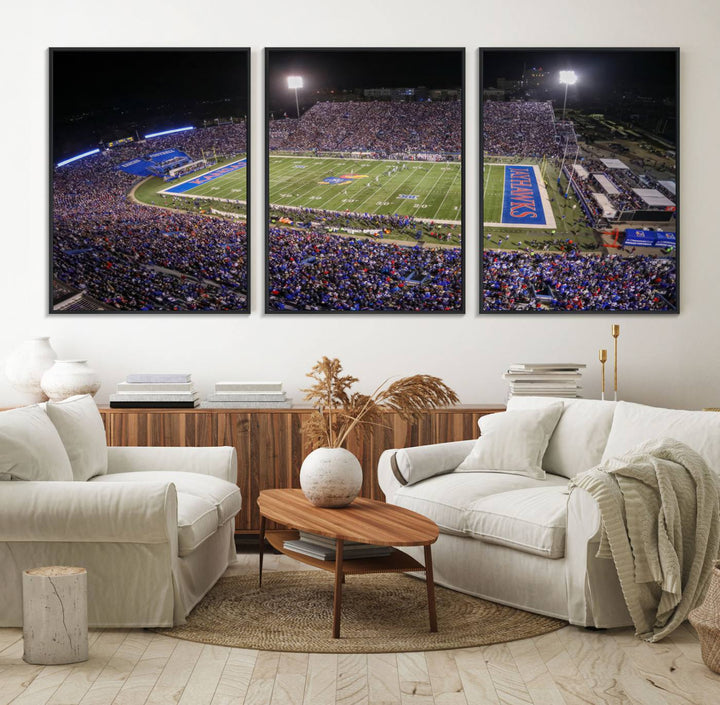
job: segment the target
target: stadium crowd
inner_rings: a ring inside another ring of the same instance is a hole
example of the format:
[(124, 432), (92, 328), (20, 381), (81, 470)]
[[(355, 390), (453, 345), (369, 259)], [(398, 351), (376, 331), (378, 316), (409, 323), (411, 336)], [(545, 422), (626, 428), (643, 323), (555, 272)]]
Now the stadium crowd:
[(496, 156), (551, 157), (559, 154), (552, 101), (535, 102), (529, 101), (505, 102), (485, 101), (483, 107), (483, 150), (485, 154)]
[(226, 154), (245, 152), (245, 123), (207, 128), (154, 139), (148, 143), (127, 144), (56, 169), (53, 184), (53, 278), (108, 304), (122, 310), (245, 310), (247, 306), (247, 236), (245, 223), (206, 215), (147, 207), (126, 198), (136, 178), (117, 169), (117, 165), (129, 159), (170, 147), (181, 149), (197, 159), (203, 150)]
[(483, 254), (484, 311), (532, 310), (546, 308), (554, 310), (601, 310), (632, 311), (669, 310), (676, 306), (676, 260), (643, 256), (624, 257), (618, 255), (598, 256), (582, 254), (578, 252), (550, 253), (485, 250)]
[(365, 212), (341, 211), (303, 207), (283, 206), (272, 206), (272, 213), (284, 216), (304, 222), (308, 225), (315, 223), (326, 225), (338, 225), (356, 223), (371, 229), (386, 229), (399, 230), (416, 227), (416, 219), (409, 215), (390, 214), (386, 215)]
[(426, 248), (420, 245), (410, 247), (291, 228), (270, 228), (268, 265), (270, 305), (276, 310), (425, 311), (459, 311), (462, 307), (461, 248)]
[(371, 153), (379, 157), (401, 154), (416, 154), (459, 153), (462, 148), (462, 105), (461, 101), (427, 102), (348, 101), (344, 102), (318, 102), (303, 114), (299, 120), (284, 119), (270, 121), (270, 150), (337, 152), (353, 151)]

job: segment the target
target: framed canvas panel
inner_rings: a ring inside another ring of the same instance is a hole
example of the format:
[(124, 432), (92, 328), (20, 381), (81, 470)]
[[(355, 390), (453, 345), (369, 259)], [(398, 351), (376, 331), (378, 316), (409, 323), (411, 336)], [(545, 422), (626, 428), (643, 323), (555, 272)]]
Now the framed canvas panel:
[(678, 80), (679, 52), (678, 48), (638, 49), (485, 49), (481, 51), (482, 153), (481, 312), (679, 312), (679, 257)]
[(266, 49), (267, 179), (266, 311), (270, 313), (329, 312), (424, 313), (462, 313), (464, 309), (463, 200), (464, 162), (463, 99), (464, 49), (277, 49)]
[(208, 49), (50, 48), (50, 312), (55, 313), (134, 312), (175, 313), (248, 313), (249, 303), (249, 49)]

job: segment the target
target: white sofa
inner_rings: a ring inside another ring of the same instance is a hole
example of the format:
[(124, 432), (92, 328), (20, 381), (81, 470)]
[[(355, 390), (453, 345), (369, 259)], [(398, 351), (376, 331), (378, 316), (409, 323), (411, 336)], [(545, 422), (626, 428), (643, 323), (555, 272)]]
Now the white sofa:
[(92, 627), (149, 627), (179, 625), (235, 559), (234, 518), (241, 508), (241, 498), (236, 483), (237, 460), (234, 448), (140, 447), (106, 447), (103, 422), (92, 398), (86, 395), (61, 402), (26, 407), (0, 412), (0, 627), (22, 627), (22, 570), (47, 565), (83, 566), (88, 572), (88, 622)]
[[(566, 620), (576, 625), (609, 628), (633, 624), (624, 603), (613, 561), (596, 557), (600, 535), (600, 516), (594, 499), (581, 488), (568, 492), (568, 479), (612, 457), (620, 456), (647, 440), (669, 437), (686, 443), (703, 457), (720, 480), (720, 413), (661, 409), (638, 404), (577, 399), (562, 401), (562, 410), (541, 454), (542, 471), (535, 475), (463, 470), (464, 460), (477, 446), (474, 440), (384, 451), (378, 464), (379, 482), (387, 501), (431, 517), (440, 527), (440, 537), (432, 549), (436, 583), (479, 597)], [(493, 423), (531, 416), (527, 411), (546, 409), (559, 400), (541, 397), (511, 398), (504, 419), (496, 418)], [(421, 560), (421, 550), (402, 548)], [(515, 449), (510, 445), (502, 451), (511, 456)], [(525, 436), (515, 436), (518, 444)]]

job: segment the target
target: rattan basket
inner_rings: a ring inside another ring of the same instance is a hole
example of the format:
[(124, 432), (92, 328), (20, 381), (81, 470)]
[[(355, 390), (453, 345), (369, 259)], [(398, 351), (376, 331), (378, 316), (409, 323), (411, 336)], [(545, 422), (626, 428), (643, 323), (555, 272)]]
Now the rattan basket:
[(705, 599), (701, 605), (689, 613), (689, 621), (698, 633), (703, 661), (713, 672), (720, 673), (720, 562), (718, 562), (713, 569)]

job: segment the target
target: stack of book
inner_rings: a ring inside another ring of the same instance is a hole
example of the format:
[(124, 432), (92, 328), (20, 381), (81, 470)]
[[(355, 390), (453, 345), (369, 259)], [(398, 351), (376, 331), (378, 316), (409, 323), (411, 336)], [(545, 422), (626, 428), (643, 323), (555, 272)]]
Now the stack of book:
[(199, 395), (193, 384), (189, 373), (162, 373), (158, 374), (148, 373), (129, 374), (124, 382), (117, 384), (117, 393), (110, 395), (110, 408), (193, 408), (199, 405)]
[(547, 396), (569, 398), (580, 397), (581, 369), (587, 366), (581, 363), (521, 363), (511, 365), (502, 377), (509, 382), (509, 398), (516, 396)]
[[(336, 539), (321, 536), (300, 530), (298, 539), (284, 541), (283, 545), (285, 549), (321, 560), (335, 560), (336, 552)], [(384, 557), (390, 555), (393, 551), (392, 547), (374, 545), (351, 541), (343, 541), (343, 560), (366, 558)]]
[(214, 393), (205, 401), (201, 402), (201, 408), (288, 408), (293, 405), (282, 389), (282, 382), (216, 382)]

